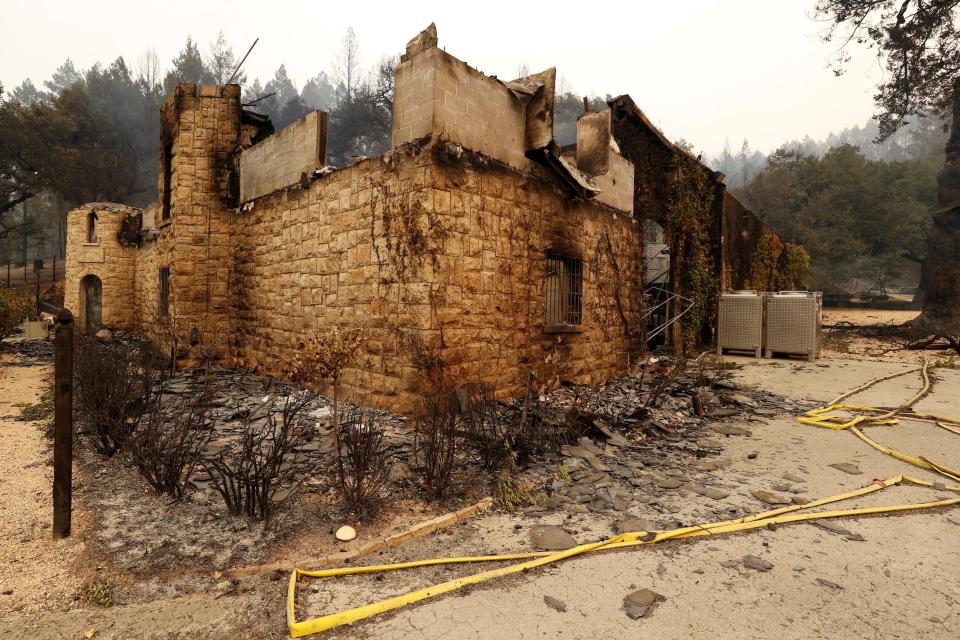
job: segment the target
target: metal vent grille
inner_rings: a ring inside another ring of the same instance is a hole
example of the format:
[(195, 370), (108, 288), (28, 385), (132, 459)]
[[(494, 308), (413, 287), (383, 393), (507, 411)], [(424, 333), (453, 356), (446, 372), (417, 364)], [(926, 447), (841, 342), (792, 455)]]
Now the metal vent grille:
[(717, 341), (718, 353), (722, 354), (724, 349), (752, 351), (757, 358), (761, 355), (763, 332), (763, 296), (753, 291), (720, 294), (718, 306), (719, 307)]
[(765, 342), (766, 357), (771, 357), (775, 352), (807, 356), (812, 361), (819, 355), (821, 315), (821, 294), (809, 292), (782, 292), (767, 295), (767, 316)]

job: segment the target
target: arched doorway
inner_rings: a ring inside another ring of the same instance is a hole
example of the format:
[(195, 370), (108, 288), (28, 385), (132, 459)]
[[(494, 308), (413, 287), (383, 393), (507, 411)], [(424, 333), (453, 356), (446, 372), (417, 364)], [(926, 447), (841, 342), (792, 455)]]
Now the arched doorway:
[(102, 282), (100, 278), (94, 275), (87, 275), (81, 280), (80, 287), (80, 298), (82, 323), (82, 329), (89, 333), (95, 332), (100, 328), (102, 321)]

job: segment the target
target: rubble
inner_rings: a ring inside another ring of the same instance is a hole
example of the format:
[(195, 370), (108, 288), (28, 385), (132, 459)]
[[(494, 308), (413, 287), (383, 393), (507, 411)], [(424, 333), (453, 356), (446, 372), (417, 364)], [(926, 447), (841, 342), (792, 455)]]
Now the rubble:
[(768, 561), (753, 555), (745, 555), (742, 560), (744, 566), (748, 568), (763, 572), (771, 570), (774, 565)]
[(530, 539), (532, 544), (536, 549), (546, 551), (556, 551), (569, 549), (577, 545), (577, 541), (570, 534), (560, 527), (548, 525), (536, 525), (530, 529)]
[(33, 339), (29, 340), (21, 339), (14, 339), (2, 343), (9, 346), (10, 350), (22, 359), (18, 364), (21, 366), (35, 366), (52, 363), (55, 351), (53, 339)]
[[(524, 509), (525, 513), (560, 511), (626, 514), (633, 509), (659, 508), (659, 495), (665, 492), (693, 492), (713, 500), (722, 500), (730, 494), (714, 474), (726, 465), (718, 456), (721, 443), (705, 435), (718, 433), (728, 437), (749, 437), (750, 431), (737, 425), (756, 417), (757, 410), (801, 411), (806, 405), (765, 393), (739, 390), (719, 379), (703, 388), (704, 403), (711, 409), (728, 408), (721, 420), (714, 417), (715, 411), (697, 417), (691, 399), (699, 384), (694, 373), (683, 373), (662, 387), (660, 378), (669, 375), (669, 360), (661, 359), (656, 365), (592, 389), (567, 385), (537, 396), (535, 410), (540, 413), (545, 427), (570, 436), (574, 441), (560, 446), (557, 461), (568, 479), (560, 480), (549, 468), (550, 456), (528, 461), (520, 470), (519, 483), (545, 489), (545, 499)], [(162, 393), (173, 398), (205, 393), (215, 433), (208, 446), (208, 453), (215, 452), (240, 436), (243, 414), (257, 410), (269, 394), (279, 399), (294, 392), (298, 387), (269, 377), (212, 366), (209, 370), (182, 370), (163, 384)], [(393, 461), (392, 491), (417, 491), (412, 426), (405, 417), (371, 408), (385, 428), (384, 439)], [(328, 469), (335, 457), (335, 438), (332, 425), (332, 403), (320, 395), (308, 414), (316, 420), (316, 437), (296, 449), (308, 468)], [(188, 482), (195, 491), (207, 494), (207, 498), (191, 498), (194, 502), (216, 501), (210, 477), (201, 470), (194, 470)], [(498, 401), (496, 409), (503, 420), (515, 419), (523, 409), (521, 401)], [(116, 331), (113, 338), (115, 344), (135, 339), (132, 335)], [(775, 504), (789, 504), (789, 498), (763, 492)], [(616, 520), (623, 523), (633, 516), (621, 514)], [(654, 388), (663, 391), (658, 398), (650, 398)]]
[(854, 475), (860, 475), (863, 473), (856, 464), (849, 463), (834, 463), (829, 465), (829, 466), (849, 474)]
[(624, 599), (624, 607), (627, 614), (631, 619), (636, 619), (647, 616), (651, 613), (658, 603), (665, 600), (664, 596), (649, 589), (642, 588), (627, 595)]
[(819, 577), (815, 580), (819, 585), (832, 589), (840, 590), (845, 588), (844, 587), (834, 582)]
[(790, 499), (770, 491), (760, 490), (752, 492), (752, 495), (758, 500), (770, 505), (784, 505), (792, 503)]

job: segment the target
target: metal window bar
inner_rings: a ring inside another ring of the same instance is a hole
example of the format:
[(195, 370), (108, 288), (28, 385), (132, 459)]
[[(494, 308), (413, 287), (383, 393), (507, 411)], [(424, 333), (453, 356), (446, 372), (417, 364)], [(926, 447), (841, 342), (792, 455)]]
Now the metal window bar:
[(547, 258), (547, 267), (545, 279), (545, 323), (550, 326), (565, 325), (580, 325), (582, 321), (582, 294), (583, 290), (582, 275), (582, 259), (549, 254)]

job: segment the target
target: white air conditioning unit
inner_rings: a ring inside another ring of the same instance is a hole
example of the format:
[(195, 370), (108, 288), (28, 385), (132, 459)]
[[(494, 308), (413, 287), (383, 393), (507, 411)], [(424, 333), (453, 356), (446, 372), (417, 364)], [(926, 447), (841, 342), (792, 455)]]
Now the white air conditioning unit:
[(718, 305), (717, 352), (720, 356), (725, 350), (752, 351), (758, 359), (761, 355), (763, 344), (763, 332), (764, 294), (751, 290), (724, 292), (720, 294)]
[(765, 355), (769, 358), (775, 353), (780, 353), (806, 356), (812, 362), (819, 356), (822, 307), (822, 293), (802, 291), (783, 291), (766, 295), (766, 303)]

